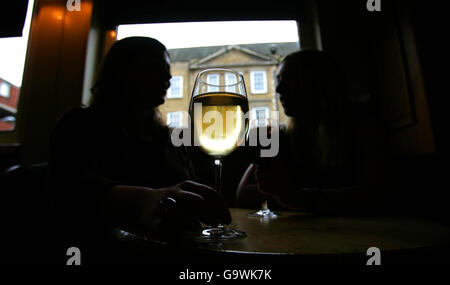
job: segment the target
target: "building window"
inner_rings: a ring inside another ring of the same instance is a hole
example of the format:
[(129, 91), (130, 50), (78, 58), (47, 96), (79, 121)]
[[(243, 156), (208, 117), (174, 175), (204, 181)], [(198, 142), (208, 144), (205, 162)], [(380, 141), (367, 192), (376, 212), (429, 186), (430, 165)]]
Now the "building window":
[(0, 85), (0, 96), (7, 98), (9, 98), (10, 94), (10, 90), (11, 88), (9, 84), (5, 82), (1, 82)]
[(171, 112), (167, 113), (167, 125), (172, 128), (182, 127), (182, 112), (178, 111), (176, 112)]
[(219, 87), (218, 86), (220, 83), (220, 79), (218, 74), (209, 74), (207, 77), (207, 84), (211, 84), (212, 85), (208, 85), (207, 90), (209, 92), (215, 92), (219, 91)]
[(183, 96), (183, 76), (173, 76), (170, 81), (171, 83), (171, 85), (169, 89), (168, 88), (167, 98), (182, 98)]
[(263, 127), (268, 125), (269, 123), (269, 108), (267, 107), (255, 107), (257, 108), (252, 108), (251, 118), (254, 123), (254, 126), (257, 127)]
[(251, 93), (254, 94), (262, 94), (267, 93), (267, 76), (266, 71), (253, 71), (250, 73)]
[(227, 92), (236, 93), (238, 93), (238, 90), (236, 90), (236, 85), (233, 85), (237, 83), (237, 79), (235, 74), (231, 73), (227, 73), (225, 77), (225, 83), (226, 85), (230, 85), (232, 86), (227, 86), (226, 89)]

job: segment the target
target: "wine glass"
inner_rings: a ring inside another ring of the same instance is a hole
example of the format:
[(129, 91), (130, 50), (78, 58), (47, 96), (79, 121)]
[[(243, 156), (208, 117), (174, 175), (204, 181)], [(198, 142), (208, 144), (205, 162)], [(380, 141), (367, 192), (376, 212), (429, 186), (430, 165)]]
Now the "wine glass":
[[(268, 201), (269, 200), (265, 199), (261, 202), (261, 208), (255, 212), (252, 212), (247, 215), (250, 217), (254, 217), (266, 219), (275, 218), (277, 217), (277, 214), (270, 210), (268, 206)], [(259, 132), (264, 132), (269, 133), (271, 130), (271, 125), (267, 123), (267, 120), (261, 125), (258, 121), (253, 119), (250, 123), (254, 126), (253, 130), (257, 132), (256, 134), (259, 138)], [(261, 188), (262, 187), (257, 178), (256, 184), (259, 192), (263, 192)], [(258, 168), (258, 165), (255, 165), (256, 168)]]
[[(221, 184), (222, 164), (222, 159), (233, 151), (245, 141), (245, 137), (248, 130), (248, 120), (246, 120), (244, 115), (248, 112), (248, 103), (243, 75), (230, 69), (215, 68), (202, 71), (197, 75), (194, 86), (189, 109), (191, 120), (191, 128), (195, 146), (200, 146), (203, 151), (213, 158), (213, 163), (215, 171), (215, 189), (223, 196)], [(246, 237), (244, 232), (218, 225), (217, 227), (209, 227), (202, 231), (201, 238), (207, 240), (226, 240), (234, 238)]]

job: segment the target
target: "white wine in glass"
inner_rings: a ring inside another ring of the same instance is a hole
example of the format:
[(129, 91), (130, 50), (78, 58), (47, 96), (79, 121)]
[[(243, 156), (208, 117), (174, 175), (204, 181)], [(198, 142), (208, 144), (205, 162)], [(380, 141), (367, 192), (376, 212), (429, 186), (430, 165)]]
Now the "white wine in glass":
[[(248, 120), (245, 119), (245, 115), (248, 111), (248, 103), (243, 75), (233, 70), (216, 68), (204, 70), (197, 75), (191, 99), (190, 106), (191, 126), (195, 146), (200, 146), (203, 151), (213, 158), (213, 163), (215, 170), (215, 189), (223, 196), (221, 184), (222, 164), (222, 159), (233, 151), (244, 142), (248, 128)], [(222, 241), (237, 238), (241, 238), (246, 236), (244, 232), (219, 225), (215, 227), (209, 227), (203, 230), (200, 238), (210, 241)]]

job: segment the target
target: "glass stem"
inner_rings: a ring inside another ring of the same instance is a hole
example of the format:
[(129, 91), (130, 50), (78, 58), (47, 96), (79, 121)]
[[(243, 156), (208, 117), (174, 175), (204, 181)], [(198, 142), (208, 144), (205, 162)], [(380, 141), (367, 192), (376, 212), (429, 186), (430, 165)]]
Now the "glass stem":
[(217, 192), (221, 195), (222, 195), (222, 163), (221, 159), (215, 159), (214, 162), (215, 181), (215, 188)]
[(264, 200), (261, 206), (261, 207), (263, 211), (268, 210), (269, 210), (268, 205), (268, 201), (266, 200)]
[[(214, 162), (215, 182), (215, 188), (218, 193), (222, 196), (222, 163), (221, 159), (215, 159)], [(220, 231), (215, 234), (222, 234), (223, 226), (222, 224), (218, 224), (215, 228)]]

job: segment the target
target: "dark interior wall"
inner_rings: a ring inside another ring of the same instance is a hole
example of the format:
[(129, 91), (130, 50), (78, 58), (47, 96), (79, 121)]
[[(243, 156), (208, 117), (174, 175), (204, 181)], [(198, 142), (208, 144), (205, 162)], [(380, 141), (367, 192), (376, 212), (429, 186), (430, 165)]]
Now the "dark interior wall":
[(381, 12), (369, 12), (366, 8), (367, 0), (337, 1), (317, 0), (323, 50), (334, 56), (344, 68), (350, 81), (353, 98), (359, 103), (364, 102), (363, 116), (355, 119), (359, 122), (358, 141), (359, 176), (362, 187), (372, 190), (374, 194), (367, 195), (368, 201), (375, 196), (380, 195), (382, 206), (398, 211), (411, 211), (445, 219), (449, 216), (445, 204), (448, 199), (445, 189), (445, 174), (448, 169), (448, 130), (447, 100), (444, 91), (445, 74), (435, 67), (444, 65), (445, 44), (441, 45), (435, 41), (442, 37), (445, 17), (438, 7), (422, 1), (382, 1)]
[(447, 110), (450, 102), (447, 91), (448, 85), (448, 62), (449, 41), (444, 39), (447, 34), (448, 18), (447, 10), (438, 4), (430, 4), (426, 5), (423, 1), (413, 0), (408, 1), (412, 27), (416, 41), (417, 52), (419, 56), (429, 108), (436, 150), (440, 153), (448, 156), (450, 149), (450, 141), (448, 132), (450, 120)]
[[(450, 223), (450, 212), (447, 205), (450, 198), (448, 193), (449, 185), (447, 177), (450, 169), (449, 158), (449, 138), (448, 133), (449, 125), (448, 106), (449, 100), (446, 90), (448, 79), (446, 69), (448, 65), (448, 41), (442, 40), (447, 33), (445, 24), (448, 20), (447, 10), (438, 3), (433, 3), (414, 0), (406, 1), (397, 1), (397, 11), (403, 12), (400, 16), (402, 20), (400, 30), (405, 31), (404, 36), (407, 63), (409, 63), (408, 70), (411, 80), (412, 92), (415, 106), (417, 126), (423, 126), (424, 111), (428, 111), (428, 133), (432, 133), (434, 151), (417, 156), (410, 156), (399, 162), (397, 168), (401, 170), (399, 176), (402, 178), (398, 184), (398, 188), (409, 194), (410, 199), (421, 201), (419, 211), (428, 216), (435, 217), (443, 222)], [(426, 133), (421, 132), (422, 137), (426, 137)], [(419, 98), (423, 98), (424, 102), (420, 102)]]
[(390, 151), (395, 155), (410, 155), (429, 154), (435, 151), (428, 104), (429, 94), (425, 92), (421, 66), (415, 37), (416, 33), (411, 21), (410, 1), (382, 1), (382, 12), (369, 12), (366, 8), (367, 1), (359, 0), (341, 2), (318, 0), (323, 49), (333, 55), (345, 69), (352, 85), (353, 95), (357, 101), (365, 100), (369, 96), (376, 109), (377, 116), (387, 129)]
[(369, 42), (369, 34), (367, 22), (367, 18), (372, 15), (365, 11), (365, 1), (338, 1), (318, 0), (317, 4), (319, 19), (322, 44), (323, 50), (332, 55), (345, 70), (351, 83), (354, 96), (364, 96), (364, 93), (372, 93), (369, 81), (371, 77), (369, 73), (372, 66), (371, 54)]
[[(337, 1), (317, 0), (322, 46), (323, 50), (329, 54), (338, 62), (346, 76), (349, 86), (349, 94), (354, 103), (355, 113), (354, 111), (355, 137), (356, 142), (354, 150), (356, 163), (355, 172), (357, 183), (366, 194), (369, 200), (382, 202), (381, 208), (387, 208), (387, 197), (391, 191), (392, 172), (390, 168), (390, 153), (389, 134), (386, 120), (383, 119), (382, 112), (384, 106), (380, 99), (380, 74), (376, 63), (384, 57), (377, 52), (379, 44), (374, 37), (376, 22), (383, 20), (382, 12), (369, 12), (366, 8), (366, 1), (357, 0), (345, 1)], [(352, 196), (347, 198), (351, 201), (358, 198)], [(357, 204), (361, 201), (354, 201), (353, 204)]]

